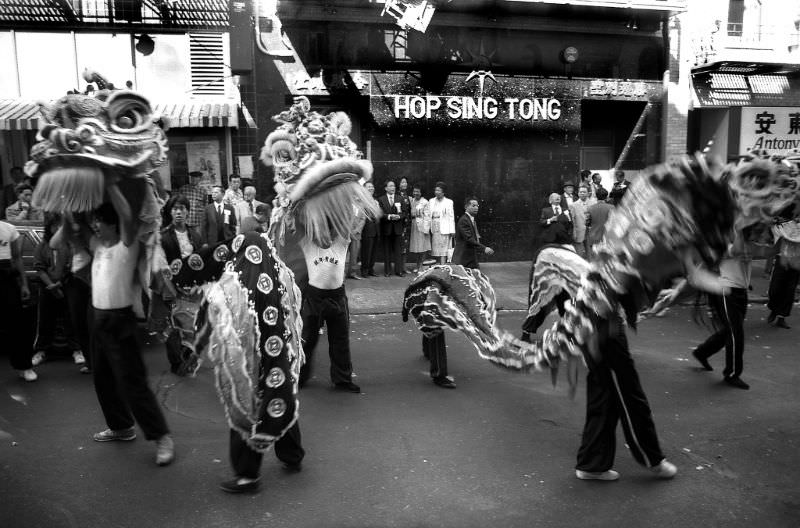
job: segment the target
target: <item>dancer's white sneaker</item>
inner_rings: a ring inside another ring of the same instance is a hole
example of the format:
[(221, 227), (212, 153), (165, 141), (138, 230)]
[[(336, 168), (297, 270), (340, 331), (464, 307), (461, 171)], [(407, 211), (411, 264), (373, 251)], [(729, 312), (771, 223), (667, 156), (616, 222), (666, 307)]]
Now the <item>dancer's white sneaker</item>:
[(576, 470), (576, 478), (583, 480), (591, 480), (614, 481), (619, 479), (619, 473), (613, 470), (609, 470), (601, 472), (589, 472), (580, 470)]

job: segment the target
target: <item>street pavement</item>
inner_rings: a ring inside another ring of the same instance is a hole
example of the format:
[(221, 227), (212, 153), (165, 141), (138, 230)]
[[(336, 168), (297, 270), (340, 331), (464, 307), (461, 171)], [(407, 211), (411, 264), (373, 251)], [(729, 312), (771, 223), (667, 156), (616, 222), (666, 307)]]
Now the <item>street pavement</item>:
[[(564, 379), (554, 388), (547, 373), (522, 374), (500, 369), (479, 358), (470, 343), (461, 335), (447, 332), (450, 370), (459, 388), (447, 391), (432, 384), (421, 351), (421, 336), (412, 323), (401, 322), (399, 301), (410, 277), (348, 281), (352, 315), (351, 342), (354, 367), (363, 395), (331, 391), (325, 340), (321, 339), (315, 358), (315, 375), (301, 394), (301, 427), (307, 455), (301, 473), (287, 474), (272, 453), (265, 455), (259, 494), (232, 496), (219, 491), (218, 482), (231, 476), (227, 455), (227, 425), (207, 366), (194, 378), (180, 378), (169, 373), (163, 346), (152, 344), (144, 349), (149, 373), (176, 440), (177, 460), (163, 469), (154, 464), (154, 445), (141, 437), (130, 443), (94, 443), (91, 434), (105, 428), (90, 379), (66, 359), (48, 361), (36, 369), (41, 377), (35, 384), (18, 380), (6, 361), (0, 362), (0, 498), (0, 527), (345, 527), (571, 527), (575, 526), (690, 527), (800, 527), (800, 449), (798, 335), (800, 323), (789, 331), (768, 326), (762, 298), (767, 284), (757, 268), (747, 320), (744, 378), (753, 388), (746, 392), (721, 383), (722, 353), (711, 358), (715, 372), (700, 372), (689, 353), (710, 331), (692, 321), (692, 306), (673, 307), (665, 316), (646, 320), (631, 335), (632, 348), (666, 456), (680, 468), (675, 480), (659, 481), (633, 461), (619, 433), (616, 466), (622, 479), (612, 483), (577, 481), (573, 469), (584, 418), (585, 394), (583, 378), (576, 399), (570, 400)], [(528, 263), (484, 265), (498, 292), (499, 325), (517, 333), (524, 316)]]

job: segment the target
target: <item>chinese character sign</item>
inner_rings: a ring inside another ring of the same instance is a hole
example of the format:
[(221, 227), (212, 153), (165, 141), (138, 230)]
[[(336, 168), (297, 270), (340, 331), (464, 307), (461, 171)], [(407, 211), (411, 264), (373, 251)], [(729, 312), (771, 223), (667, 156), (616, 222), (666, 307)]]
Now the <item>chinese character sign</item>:
[(785, 155), (800, 151), (800, 107), (742, 107), (741, 112), (739, 154), (745, 154), (753, 150), (764, 150), (772, 154)]

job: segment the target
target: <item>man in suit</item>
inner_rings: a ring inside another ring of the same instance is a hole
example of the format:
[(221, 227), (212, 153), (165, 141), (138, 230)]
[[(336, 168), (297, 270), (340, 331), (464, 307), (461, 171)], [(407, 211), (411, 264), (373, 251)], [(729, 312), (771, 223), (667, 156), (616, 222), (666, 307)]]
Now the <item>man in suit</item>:
[(562, 188), (563, 192), (561, 196), (561, 201), (565, 209), (569, 210), (574, 202), (578, 199), (575, 194), (575, 187), (573, 183), (568, 181), (568, 182), (563, 183)]
[(586, 240), (588, 252), (588, 259), (594, 256), (593, 246), (598, 243), (602, 239), (605, 232), (605, 224), (609, 214), (615, 207), (607, 201), (608, 193), (603, 187), (597, 188), (597, 202), (589, 207), (588, 212), (589, 212), (590, 224), (586, 234)]
[(219, 242), (232, 238), (236, 235), (237, 229), (237, 221), (235, 212), (232, 206), (223, 202), (223, 192), (222, 187), (215, 184), (212, 188), (212, 203), (205, 206), (202, 221), (202, 233), (204, 242), (210, 246), (214, 246)]
[(380, 221), (380, 234), (383, 241), (384, 255), (384, 273), (388, 278), (391, 268), (391, 262), (394, 262), (396, 276), (406, 276), (402, 260), (401, 245), (406, 216), (408, 212), (403, 205), (403, 200), (399, 193), (395, 193), (395, 183), (390, 180), (386, 184), (385, 189), (386, 193), (377, 199), (383, 215)]
[[(456, 225), (455, 246), (452, 263), (473, 269), (478, 269), (478, 251), (491, 256), (494, 252), (491, 248), (481, 244), (475, 218), (479, 208), (478, 200), (474, 197), (468, 197), (465, 201), (465, 214), (460, 217)], [(430, 360), (430, 375), (434, 384), (442, 388), (455, 389), (456, 385), (453, 378), (448, 375), (447, 364), (446, 343), (444, 333), (440, 332), (432, 337), (424, 335), (422, 341), (423, 355)]]
[(629, 181), (625, 179), (625, 173), (621, 170), (615, 170), (615, 181), (609, 195), (613, 205), (618, 205), (630, 185)]
[(552, 193), (549, 198), (550, 205), (542, 209), (540, 217), (540, 224), (543, 228), (542, 239), (542, 243), (552, 243), (563, 244), (572, 242), (572, 219), (569, 210), (561, 207), (561, 196), (556, 193)]
[[(361, 235), (361, 277), (376, 276), (374, 269), (374, 264), (376, 259), (379, 231), (379, 220), (374, 220), (370, 218), (366, 218)], [(374, 195), (375, 189), (372, 182), (366, 182), (365, 187), (374, 200)]]
[(473, 269), (478, 269), (478, 253), (481, 252), (487, 255), (491, 255), (495, 252), (491, 248), (482, 244), (478, 232), (475, 217), (479, 209), (479, 205), (478, 200), (474, 197), (469, 197), (465, 202), (465, 214), (460, 217), (458, 221), (456, 230), (455, 247), (452, 262)]
[(570, 211), (573, 221), (573, 242), (577, 253), (586, 259), (588, 250), (587, 243), (588, 211), (590, 206), (589, 197), (590, 192), (588, 184), (580, 184), (578, 192), (578, 199), (570, 206)]
[(255, 211), (258, 205), (263, 204), (259, 200), (255, 199), (256, 194), (256, 190), (254, 186), (248, 186), (244, 188), (243, 195), (243, 200), (239, 201), (235, 206), (236, 217), (238, 226), (242, 225), (245, 218), (251, 217), (255, 216)]

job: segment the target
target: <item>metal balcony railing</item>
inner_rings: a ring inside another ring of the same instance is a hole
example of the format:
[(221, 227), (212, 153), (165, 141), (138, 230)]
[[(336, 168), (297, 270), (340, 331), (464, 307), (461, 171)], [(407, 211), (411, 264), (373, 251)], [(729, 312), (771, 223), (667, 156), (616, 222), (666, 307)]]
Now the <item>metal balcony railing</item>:
[(0, 5), (0, 27), (11, 27), (15, 29), (42, 27), (99, 28), (125, 26), (199, 28), (220, 28), (229, 26), (229, 0), (63, 0), (59, 1), (47, 0), (1, 0)]

